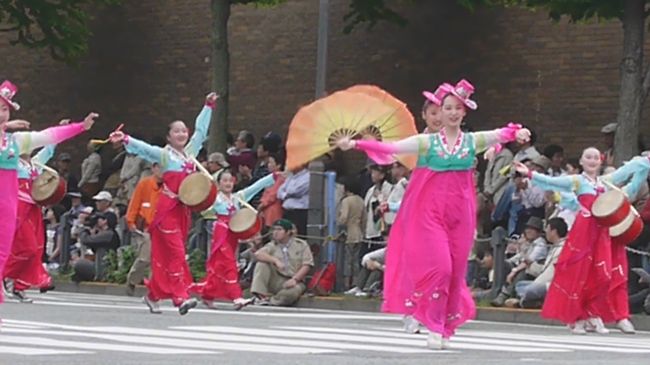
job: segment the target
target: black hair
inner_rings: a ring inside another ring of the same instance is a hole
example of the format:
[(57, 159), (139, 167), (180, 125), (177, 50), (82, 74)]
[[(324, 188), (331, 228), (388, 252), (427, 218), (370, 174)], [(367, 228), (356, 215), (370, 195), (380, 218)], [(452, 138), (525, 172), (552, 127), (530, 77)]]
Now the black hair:
[(559, 237), (563, 238), (566, 237), (568, 231), (568, 227), (564, 219), (559, 217), (555, 217), (548, 220), (547, 224), (550, 228), (550, 229), (554, 230), (558, 233)]
[(223, 168), (225, 169), (220, 170), (217, 175), (215, 180), (216, 180), (217, 183), (220, 183), (221, 179), (225, 173), (230, 174), (232, 177), (232, 173), (230, 169), (227, 168)]
[(55, 205), (50, 207), (54, 215), (57, 222), (60, 222), (60, 219), (61, 217), (66, 211), (65, 207), (61, 205)]
[(564, 153), (564, 148), (556, 144), (549, 144), (551, 145), (546, 146), (543, 151), (543, 155), (550, 159), (552, 159), (554, 155), (555, 155), (559, 153)]
[(358, 180), (350, 176), (346, 176), (343, 180), (344, 189), (347, 191), (356, 195), (361, 195), (361, 185)]
[(228, 132), (226, 134), (226, 141), (228, 145), (233, 145), (234, 143), (234, 137), (232, 133)]
[(426, 99), (423, 104), (422, 109), (422, 113), (426, 113), (428, 107), (432, 105), (436, 106), (438, 106), (431, 101), (432, 100)]
[(275, 152), (277, 153), (270, 153), (268, 157), (273, 158), (276, 163), (277, 164), (279, 169), (280, 169), (281, 171), (285, 164), (285, 159), (283, 154), (281, 153)]

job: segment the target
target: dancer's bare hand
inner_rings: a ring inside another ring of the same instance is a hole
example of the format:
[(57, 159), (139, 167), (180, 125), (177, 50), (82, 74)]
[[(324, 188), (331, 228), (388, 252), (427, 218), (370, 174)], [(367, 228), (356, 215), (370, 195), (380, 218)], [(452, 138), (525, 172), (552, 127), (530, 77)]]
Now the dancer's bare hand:
[(60, 119), (59, 125), (68, 125), (70, 123), (70, 119), (62, 119), (61, 121)]
[(109, 137), (111, 143), (117, 143), (122, 142), (125, 138), (125, 134), (121, 131), (114, 131), (116, 132), (112, 132)]
[(357, 142), (348, 137), (343, 137), (336, 142), (336, 146), (342, 150), (345, 151), (355, 148)]
[(530, 141), (531, 133), (527, 128), (521, 128), (523, 129), (519, 129), (516, 133), (516, 139), (518, 143), (522, 144)]
[(94, 112), (92, 112), (88, 114), (83, 121), (83, 125), (85, 129), (85, 130), (89, 130), (93, 126), (95, 122), (95, 118), (98, 118), (99, 116), (100, 115)]
[(520, 162), (514, 162), (514, 166), (516, 171), (525, 176), (528, 176), (530, 173), (530, 169), (524, 164)]

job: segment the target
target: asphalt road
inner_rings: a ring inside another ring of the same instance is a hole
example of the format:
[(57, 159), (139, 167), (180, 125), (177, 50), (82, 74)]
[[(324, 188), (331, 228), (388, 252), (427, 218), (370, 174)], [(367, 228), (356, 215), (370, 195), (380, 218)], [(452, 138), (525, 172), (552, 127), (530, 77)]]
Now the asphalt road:
[(46, 364), (50, 365), (99, 364), (121, 365), (152, 364), (160, 365), (173, 364), (349, 364), (523, 364), (650, 364), (650, 332), (629, 336), (613, 331), (607, 336), (591, 334), (586, 336), (569, 335), (567, 329), (559, 327), (483, 322), (476, 321), (464, 326), (452, 340), (450, 351), (432, 351), (425, 348), (425, 334), (411, 335), (402, 332), (400, 317), (378, 314), (285, 308), (250, 307), (236, 313), (224, 304), (216, 311), (200, 307), (183, 317), (167, 303), (162, 315), (151, 315), (138, 298), (53, 292), (46, 295), (30, 293), (35, 300), (33, 304), (23, 304), (10, 300), (0, 307), (0, 316), (3, 321), (0, 337), (0, 364)]

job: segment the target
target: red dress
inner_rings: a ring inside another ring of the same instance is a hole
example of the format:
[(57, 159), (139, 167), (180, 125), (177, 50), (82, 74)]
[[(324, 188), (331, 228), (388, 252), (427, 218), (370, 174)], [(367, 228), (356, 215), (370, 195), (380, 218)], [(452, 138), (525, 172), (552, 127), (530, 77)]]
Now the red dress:
[(214, 227), (212, 242), (211, 252), (206, 264), (206, 276), (201, 282), (194, 284), (190, 287), (190, 292), (200, 295), (202, 299), (207, 300), (221, 299), (232, 300), (242, 297), (242, 291), (239, 282), (239, 275), (235, 256), (237, 251), (238, 240), (230, 231), (228, 225), (231, 216), (223, 215), (218, 215)]
[(594, 317), (600, 317), (607, 323), (629, 318), (627, 287), (627, 259), (624, 246), (612, 243), (608, 228), (601, 225), (588, 213), (597, 195), (583, 194), (578, 197), (580, 204), (584, 207), (583, 212), (579, 212), (555, 267), (555, 273), (546, 296), (541, 315), (546, 318), (559, 320), (568, 324)]
[(44, 242), (45, 238), (42, 212), (42, 208), (33, 201), (30, 194), (32, 183), (31, 179), (19, 179), (19, 190), (16, 229), (10, 255), (4, 270), (4, 277), (14, 280), (15, 290), (22, 291), (31, 287), (44, 288), (51, 286), (52, 280), (42, 263), (42, 258), (44, 251)]
[(175, 306), (179, 306), (190, 297), (187, 288), (192, 282), (191, 273), (185, 257), (186, 253), (185, 244), (191, 220), (190, 210), (180, 202), (177, 195), (181, 182), (188, 174), (184, 172), (168, 171), (163, 174), (163, 188), (160, 194), (153, 221), (149, 229), (152, 243), (151, 248), (151, 277), (144, 282), (148, 289), (148, 297), (154, 301), (165, 299), (171, 299)]

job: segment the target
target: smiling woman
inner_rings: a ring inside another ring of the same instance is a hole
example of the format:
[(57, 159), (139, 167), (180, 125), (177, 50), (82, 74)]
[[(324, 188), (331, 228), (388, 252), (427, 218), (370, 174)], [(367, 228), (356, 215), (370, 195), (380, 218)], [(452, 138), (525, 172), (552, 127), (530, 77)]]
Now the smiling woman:
[(185, 256), (185, 241), (189, 229), (190, 217), (190, 208), (180, 202), (178, 195), (180, 187), (184, 179), (196, 169), (195, 159), (207, 137), (209, 123), (218, 97), (214, 92), (206, 96), (204, 106), (196, 119), (194, 134), (189, 138), (188, 129), (182, 121), (175, 121), (169, 124), (167, 137), (168, 145), (163, 148), (151, 145), (118, 131), (112, 133), (110, 138), (113, 143), (123, 142), (128, 153), (137, 155), (148, 161), (159, 164), (162, 174), (163, 186), (154, 217), (149, 230), (152, 242), (151, 253), (151, 279), (145, 282), (149, 291), (144, 300), (152, 313), (161, 313), (157, 302), (163, 299), (171, 299), (182, 316), (197, 305), (196, 300), (190, 298), (187, 288), (193, 282)]
[[(343, 138), (336, 144), (343, 150), (355, 148), (374, 155), (389, 154), (410, 154), (418, 156), (418, 162), (407, 187), (391, 231), (387, 248), (383, 311), (404, 314), (408, 319), (412, 316), (430, 330), (426, 345), (433, 349), (445, 349), (455, 329), (475, 315), (475, 306), (464, 280), (468, 257), (475, 233), (475, 189), (473, 170), (475, 156), (491, 146), (516, 140), (522, 142), (528, 140), (530, 132), (519, 125), (511, 123), (504, 128), (486, 132), (464, 133), (460, 128), (468, 108), (474, 110), (478, 106), (470, 98), (474, 91), (473, 85), (466, 80), (462, 80), (454, 86), (442, 84), (435, 93), (441, 102), (440, 118), (443, 126), (438, 133), (416, 135), (403, 140), (391, 143)], [(425, 252), (436, 252), (436, 255), (426, 255)], [(415, 213), (420, 219), (411, 219)]]

